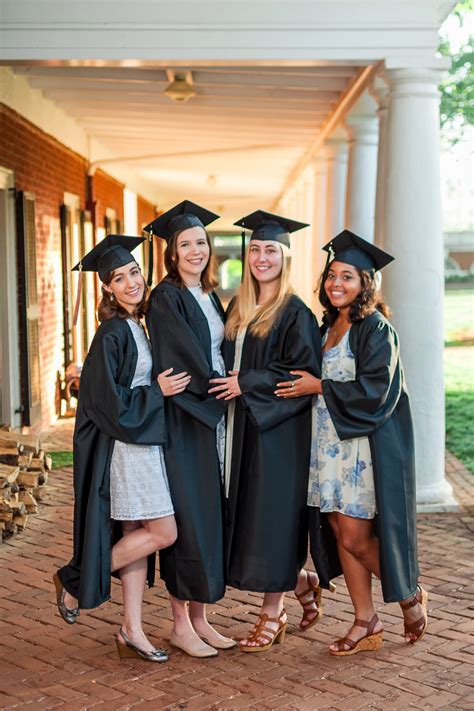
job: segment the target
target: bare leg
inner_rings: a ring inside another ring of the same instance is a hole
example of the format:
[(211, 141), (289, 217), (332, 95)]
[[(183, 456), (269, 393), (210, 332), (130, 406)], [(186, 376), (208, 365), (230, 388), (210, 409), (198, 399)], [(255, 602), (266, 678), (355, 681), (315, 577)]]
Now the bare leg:
[[(367, 621), (371, 619), (375, 613), (371, 589), (372, 572), (379, 571), (378, 552), (378, 542), (374, 542), (373, 527), (373, 521), (353, 518), (336, 513), (330, 515), (330, 521), (336, 536), (339, 555), (349, 593), (355, 609), (355, 617)], [(367, 634), (366, 628), (353, 625), (346, 634), (352, 640), (357, 641)], [(378, 632), (384, 629), (379, 621), (373, 631)], [(337, 644), (333, 644), (329, 647), (334, 651), (338, 650)], [(373, 561), (376, 554), (377, 560)]]
[(205, 604), (191, 601), (189, 604), (189, 615), (192, 626), (198, 635), (211, 645), (215, 644), (218, 648), (222, 648), (223, 645), (230, 645), (231, 640), (221, 634), (211, 626), (207, 619), (206, 608)]
[[(285, 592), (279, 593), (265, 593), (260, 614), (266, 614), (271, 618), (278, 618), (283, 610), (283, 607)], [(245, 639), (241, 640), (240, 644), (244, 646), (259, 646), (259, 641), (264, 644), (268, 643), (268, 639), (261, 638), (263, 639), (252, 641)], [(274, 631), (278, 630), (279, 622), (267, 622), (266, 626), (269, 630)], [(286, 614), (282, 617), (281, 622), (286, 622)]]
[[(352, 518), (336, 513), (329, 517), (338, 542), (338, 548), (346, 580), (349, 587), (343, 561), (343, 555), (341, 551), (340, 540), (345, 551), (349, 553), (368, 571), (380, 579), (380, 557), (378, 539), (375, 535), (371, 521)], [(402, 611), (405, 621), (409, 623), (414, 622), (423, 616), (423, 607), (419, 604)], [(407, 642), (416, 638), (415, 634), (410, 633), (404, 636)], [(355, 616), (358, 616), (357, 607)], [(354, 577), (358, 577), (356, 572)]]
[(143, 521), (140, 526), (136, 528), (127, 535), (125, 535), (112, 547), (112, 571), (120, 570), (130, 564), (155, 552), (171, 545), (175, 542), (177, 535), (176, 525), (174, 515), (161, 518)]
[[(196, 632), (190, 619), (189, 610), (190, 605), (198, 605), (201, 603), (189, 603), (178, 599), (171, 595), (169, 595), (173, 616), (173, 628), (171, 636), (172, 644), (184, 650), (189, 654), (198, 656), (202, 652), (211, 651), (214, 649), (202, 640)], [(204, 608), (206, 606), (201, 604)]]
[[(124, 613), (124, 621), (122, 626), (126, 636), (130, 639), (141, 649), (148, 652), (154, 649), (153, 645), (149, 642), (144, 633), (142, 627), (142, 607), (147, 571), (147, 557), (145, 556), (120, 569), (120, 575), (123, 593)], [(142, 526), (141, 522), (127, 522), (123, 521), (122, 526), (124, 537), (130, 536)]]

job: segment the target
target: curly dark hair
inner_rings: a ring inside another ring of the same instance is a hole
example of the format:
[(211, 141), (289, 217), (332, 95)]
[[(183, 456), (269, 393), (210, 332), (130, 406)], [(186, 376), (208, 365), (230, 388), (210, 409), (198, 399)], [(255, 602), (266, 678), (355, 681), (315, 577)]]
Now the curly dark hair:
[[(115, 298), (104, 288), (104, 285), (108, 286), (111, 282), (115, 273), (114, 269), (105, 275), (102, 281), (101, 288), (102, 296), (98, 306), (98, 314), (97, 312), (98, 321), (101, 323), (115, 317), (123, 319), (130, 318), (131, 314), (119, 304)], [(147, 308), (148, 289), (144, 278), (145, 287), (143, 296), (136, 308), (133, 317), (137, 319), (141, 319), (145, 315)]]
[[(361, 280), (362, 287), (360, 292), (349, 308), (349, 320), (353, 323), (363, 319), (375, 310), (380, 311), (387, 319), (392, 315), (389, 307), (377, 293), (376, 284), (370, 271), (354, 267), (359, 275)], [(320, 279), (318, 287), (319, 291), (319, 300), (324, 309), (323, 316), (323, 323), (331, 326), (336, 320), (339, 313), (338, 309), (332, 305), (326, 292), (325, 288), (325, 284), (332, 262), (325, 267)]]
[[(171, 280), (183, 289), (185, 285), (179, 273), (177, 258), (177, 240), (180, 234), (186, 230), (182, 229), (174, 232), (168, 241), (164, 254), (164, 262), (167, 273), (166, 278)], [(210, 252), (209, 260), (201, 275), (201, 283), (203, 291), (207, 293), (211, 291), (218, 286), (218, 281), (216, 277), (216, 261), (212, 251), (212, 246), (210, 238), (206, 230), (203, 227)]]

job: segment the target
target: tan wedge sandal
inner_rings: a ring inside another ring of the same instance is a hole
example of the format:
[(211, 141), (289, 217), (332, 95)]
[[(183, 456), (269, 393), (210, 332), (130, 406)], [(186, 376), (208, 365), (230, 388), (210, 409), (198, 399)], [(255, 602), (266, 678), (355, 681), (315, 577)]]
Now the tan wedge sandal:
[(338, 649), (334, 650), (329, 649), (330, 654), (334, 656), (349, 656), (364, 651), (376, 651), (382, 646), (383, 638), (383, 630), (374, 634), (375, 625), (380, 621), (376, 613), (369, 622), (355, 618), (354, 626), (363, 627), (367, 629), (367, 634), (359, 640), (355, 641), (347, 637), (342, 638), (336, 641)]
[[(275, 644), (281, 644), (284, 640), (287, 625), (287, 621), (283, 622), (282, 619), (286, 614), (286, 610), (284, 608), (278, 618), (271, 618), (265, 613), (259, 615), (257, 623), (249, 636), (244, 641), (245, 643), (239, 645), (242, 652), (263, 652), (271, 648)], [(268, 622), (278, 624), (278, 628), (274, 629), (266, 626)], [(255, 645), (246, 644), (249, 642), (255, 642)]]

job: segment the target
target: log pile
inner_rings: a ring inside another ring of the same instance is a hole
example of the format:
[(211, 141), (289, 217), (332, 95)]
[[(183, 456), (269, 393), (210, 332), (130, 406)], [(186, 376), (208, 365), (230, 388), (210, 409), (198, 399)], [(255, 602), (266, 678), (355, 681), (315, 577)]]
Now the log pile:
[(15, 432), (0, 430), (0, 524), (1, 540), (9, 537), (19, 531), (23, 530), (27, 524), (29, 515), (38, 512), (38, 502), (42, 500), (45, 494), (48, 477), (52, 464), (51, 457), (42, 450), (39, 437), (32, 435), (23, 435)]

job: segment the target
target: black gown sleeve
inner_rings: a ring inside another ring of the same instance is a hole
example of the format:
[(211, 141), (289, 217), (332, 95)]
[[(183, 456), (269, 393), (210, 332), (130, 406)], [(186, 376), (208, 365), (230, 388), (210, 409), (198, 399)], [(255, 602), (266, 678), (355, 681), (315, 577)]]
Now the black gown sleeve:
[(293, 370), (303, 370), (320, 377), (321, 339), (315, 317), (308, 308), (299, 308), (289, 315), (287, 319), (281, 319), (279, 327), (282, 331), (280, 341), (280, 348), (274, 359), (263, 369), (239, 370), (238, 380), (244, 404), (260, 431), (266, 431), (305, 409), (313, 401), (311, 396), (295, 398), (278, 398), (274, 393), (279, 382), (296, 378), (289, 373)]
[(103, 335), (96, 344), (94, 350), (89, 355), (84, 365), (86, 372), (82, 373), (80, 396), (85, 413), (101, 432), (114, 439), (130, 444), (153, 445), (162, 445), (166, 443), (166, 434), (163, 396), (157, 383), (153, 382), (150, 386), (124, 387), (118, 383), (118, 377), (124, 356), (122, 342), (118, 334), (110, 332)]
[(210, 428), (215, 428), (227, 409), (227, 403), (217, 400), (208, 393), (210, 379), (221, 375), (210, 368), (202, 343), (181, 312), (177, 301), (172, 294), (162, 291), (152, 296), (146, 317), (147, 326), (152, 346), (154, 376), (172, 366), (175, 374), (185, 371), (192, 377), (190, 383), (183, 393), (173, 396), (173, 402), (188, 414)]
[(360, 339), (357, 361), (355, 380), (343, 382), (328, 379), (322, 380), (322, 390), (324, 399), (337, 433), (341, 440), (371, 436), (384, 424), (394, 411), (402, 388), (401, 375), (399, 364), (399, 350), (398, 337), (392, 326), (386, 320), (377, 320)]

